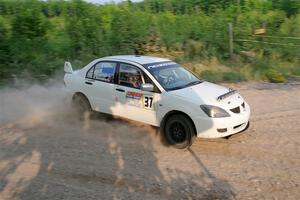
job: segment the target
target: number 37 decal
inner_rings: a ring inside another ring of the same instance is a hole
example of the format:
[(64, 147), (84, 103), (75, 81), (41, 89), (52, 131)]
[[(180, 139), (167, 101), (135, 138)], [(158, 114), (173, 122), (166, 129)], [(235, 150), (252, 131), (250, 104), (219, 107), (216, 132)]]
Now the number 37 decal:
[(151, 109), (153, 109), (153, 97), (151, 96), (152, 97), (148, 96), (144, 96), (144, 108)]

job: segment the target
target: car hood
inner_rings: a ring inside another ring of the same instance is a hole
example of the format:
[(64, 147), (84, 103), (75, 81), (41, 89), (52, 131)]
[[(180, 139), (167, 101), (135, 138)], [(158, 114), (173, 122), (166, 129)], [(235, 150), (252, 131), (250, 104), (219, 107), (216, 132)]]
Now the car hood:
[(190, 101), (194, 103), (198, 102), (202, 104), (218, 104), (220, 103), (217, 99), (219, 96), (229, 92), (231, 90), (230, 89), (219, 85), (207, 82), (203, 82), (201, 83), (190, 87), (179, 89), (180, 90), (169, 91), (170, 94), (184, 99), (188, 101)]

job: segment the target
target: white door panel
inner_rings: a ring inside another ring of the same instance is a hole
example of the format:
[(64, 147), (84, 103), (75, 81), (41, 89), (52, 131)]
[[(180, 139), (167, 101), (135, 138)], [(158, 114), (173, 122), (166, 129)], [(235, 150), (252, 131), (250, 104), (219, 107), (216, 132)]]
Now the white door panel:
[(112, 112), (111, 110), (113, 106), (115, 94), (114, 93), (114, 81), (115, 69), (117, 65), (118, 64), (114, 62), (104, 61), (103, 62), (99, 62), (89, 69), (86, 75), (86, 77), (84, 81), (84, 91), (85, 93), (88, 97), (90, 101), (93, 110), (97, 111), (111, 114)]
[(86, 79), (85, 82), (85, 93), (88, 97), (92, 106), (93, 110), (97, 111), (111, 114), (112, 113), (111, 108), (113, 107), (114, 97), (114, 84), (95, 80)]
[(117, 85), (115, 88), (115, 100), (116, 102), (113, 110), (113, 114), (133, 120), (139, 121), (153, 125), (158, 125), (156, 118), (157, 106), (157, 100), (159, 94), (151, 92), (143, 91), (139, 89), (124, 86)]

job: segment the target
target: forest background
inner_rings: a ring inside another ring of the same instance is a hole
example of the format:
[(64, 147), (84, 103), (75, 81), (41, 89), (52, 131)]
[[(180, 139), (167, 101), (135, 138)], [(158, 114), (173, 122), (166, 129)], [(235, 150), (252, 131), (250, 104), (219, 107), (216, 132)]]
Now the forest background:
[(71, 61), (75, 68), (79, 68), (96, 58), (111, 55), (128, 54), (151, 55), (170, 58), (195, 72), (200, 78), (215, 82), (226, 81), (268, 80), (272, 82), (283, 82), (300, 76), (300, 0), (146, 0), (138, 2), (125, 1), (121, 3), (94, 4), (79, 0), (64, 1), (60, 0), (0, 0), (0, 85), (6, 85), (20, 78), (29, 78), (33, 80), (45, 80), (62, 71), (64, 60)]

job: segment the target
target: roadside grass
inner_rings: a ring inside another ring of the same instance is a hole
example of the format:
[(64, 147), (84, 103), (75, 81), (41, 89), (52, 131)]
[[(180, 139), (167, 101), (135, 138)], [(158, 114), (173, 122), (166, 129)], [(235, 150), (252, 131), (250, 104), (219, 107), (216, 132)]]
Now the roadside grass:
[(212, 82), (235, 82), (255, 80), (262, 80), (271, 82), (276, 83), (282, 83), (286, 82), (289, 77), (296, 77), (300, 76), (300, 61), (295, 61), (289, 62), (278, 59), (260, 58), (253, 58), (250, 60), (246, 60), (243, 58), (237, 56), (236, 58), (224, 60), (219, 60), (215, 58), (210, 60), (196, 62), (196, 61), (185, 62), (181, 62), (183, 66), (185, 66), (196, 74), (202, 79)]
[[(276, 54), (272, 54), (267, 56), (260, 53), (248, 52), (248, 56), (242, 53), (234, 55), (232, 58), (228, 58), (228, 56), (220, 57), (206, 56), (210, 54), (207, 50), (200, 49), (205, 53), (198, 53), (198, 45), (192, 53), (188, 52), (184, 52), (182, 48), (176, 49), (170, 49), (168, 50), (160, 49), (160, 52), (152, 53), (154, 52), (148, 52), (145, 54), (154, 56), (165, 57), (174, 60), (190, 70), (200, 78), (212, 82), (237, 82), (254, 80), (258, 81), (262, 80), (277, 83), (285, 83), (289, 77), (296, 77), (300, 76), (300, 60), (297, 55), (295, 58), (288, 61)], [(194, 56), (195, 51), (197, 52), (198, 56)], [(193, 57), (189, 56), (190, 54), (194, 55)]]
[[(191, 58), (187, 57), (181, 50), (174, 51), (170, 51), (160, 49), (160, 52), (146, 54), (149, 55), (164, 57), (174, 60), (190, 70), (201, 79), (211, 82), (236, 82), (256, 80), (257, 81), (263, 80), (275, 83), (284, 83), (288, 80), (295, 78), (300, 81), (300, 61), (297, 57), (293, 60), (287, 61), (279, 58), (275, 56), (271, 57), (256, 56), (254, 57), (245, 57), (241, 55), (236, 55), (232, 58), (219, 58), (215, 57), (205, 58), (199, 56)], [(0, 87), (13, 84), (18, 80), (27, 80), (30, 82), (37, 82), (41, 83), (50, 79), (51, 79), (59, 73), (61, 78), (63, 75), (63, 60), (58, 60), (56, 64), (61, 66), (61, 68), (54, 70), (51, 73), (47, 70), (34, 74), (28, 72), (18, 73), (20, 74), (15, 73), (11, 76), (3, 76), (0, 80)], [(72, 62), (74, 69), (82, 68), (86, 63), (79, 59)], [(92, 61), (95, 58), (86, 58), (86, 60)], [(45, 65), (43, 68), (48, 69), (49, 67)]]

